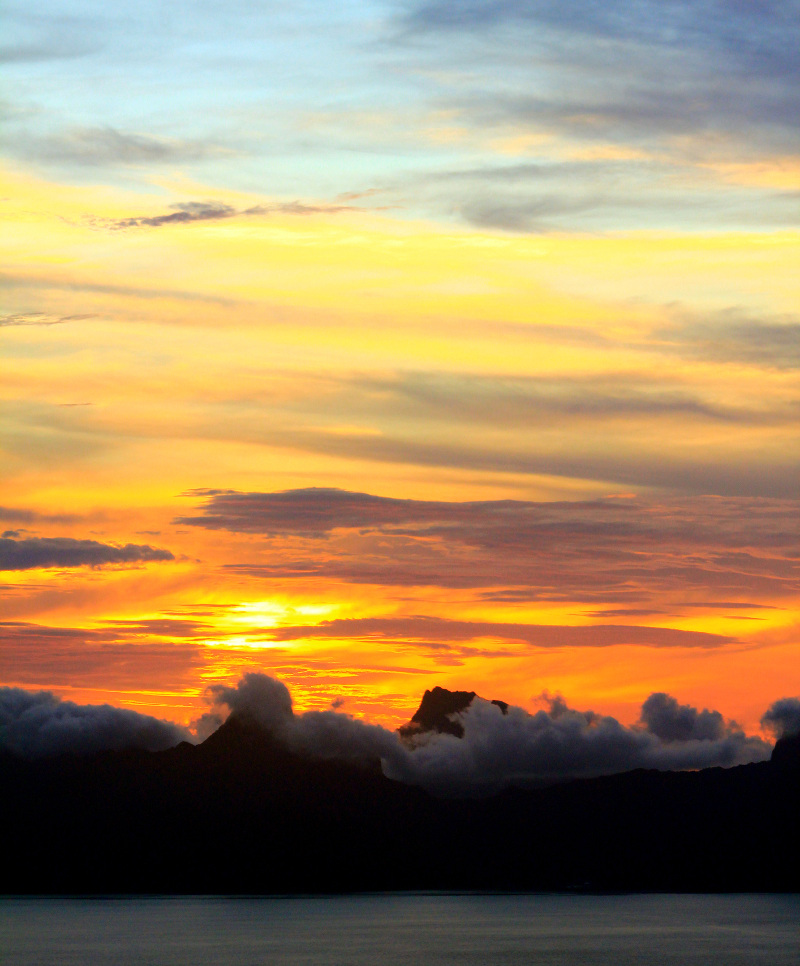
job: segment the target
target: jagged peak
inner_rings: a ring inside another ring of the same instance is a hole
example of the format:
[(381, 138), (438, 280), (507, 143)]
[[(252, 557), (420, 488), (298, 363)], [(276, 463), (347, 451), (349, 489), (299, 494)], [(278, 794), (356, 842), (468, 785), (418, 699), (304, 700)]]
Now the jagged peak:
[[(475, 691), (453, 691), (437, 686), (432, 689), (426, 690), (419, 706), (409, 722), (398, 729), (401, 736), (407, 738), (419, 733), (431, 731), (450, 734), (460, 738), (464, 735), (463, 726), (457, 721), (453, 720), (452, 716), (464, 711), (468, 708), (477, 695)], [(507, 713), (508, 703), (494, 699), (490, 702), (500, 707), (503, 714)]]
[(800, 767), (800, 732), (799, 734), (787, 735), (780, 738), (775, 745), (771, 757), (771, 761), (784, 767)]

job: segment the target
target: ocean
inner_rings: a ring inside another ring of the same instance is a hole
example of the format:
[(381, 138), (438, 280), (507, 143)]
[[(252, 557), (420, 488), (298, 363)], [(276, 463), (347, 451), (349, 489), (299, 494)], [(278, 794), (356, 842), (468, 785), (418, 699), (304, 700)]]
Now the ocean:
[(400, 894), (282, 897), (0, 897), (0, 962), (5, 966), (442, 966), (707, 966), (796, 966), (800, 961), (800, 895), (613, 895), (404, 893)]

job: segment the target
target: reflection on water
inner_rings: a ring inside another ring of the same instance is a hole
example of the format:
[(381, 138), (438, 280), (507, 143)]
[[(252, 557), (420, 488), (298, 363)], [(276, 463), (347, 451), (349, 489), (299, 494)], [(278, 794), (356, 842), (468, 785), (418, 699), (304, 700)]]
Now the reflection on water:
[(800, 960), (800, 895), (630, 895), (616, 896), (469, 894), (396, 894), (328, 897), (263, 897), (0, 898), (0, 963), (7, 966), (255, 966), (508, 966), (534, 964), (538, 966), (707, 966), (713, 962), (730, 966), (796, 966)]

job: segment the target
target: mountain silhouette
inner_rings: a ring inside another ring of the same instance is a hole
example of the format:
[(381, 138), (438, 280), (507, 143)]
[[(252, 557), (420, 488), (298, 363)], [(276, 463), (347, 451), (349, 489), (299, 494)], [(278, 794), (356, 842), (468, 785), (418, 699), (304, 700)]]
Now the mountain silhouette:
[[(444, 799), (385, 777), (377, 760), (358, 763), (300, 753), (246, 715), (235, 713), (199, 746), (183, 743), (164, 752), (106, 752), (85, 757), (65, 755), (34, 762), (0, 754), (4, 859), (0, 867), (0, 893), (275, 893), (415, 889), (506, 889), (708, 891), (800, 891), (800, 738), (781, 738), (769, 762), (691, 772), (636, 771), (533, 789), (511, 788), (487, 798)], [(427, 729), (453, 734), (449, 715), (470, 705), (474, 692), (427, 691), (406, 735)]]

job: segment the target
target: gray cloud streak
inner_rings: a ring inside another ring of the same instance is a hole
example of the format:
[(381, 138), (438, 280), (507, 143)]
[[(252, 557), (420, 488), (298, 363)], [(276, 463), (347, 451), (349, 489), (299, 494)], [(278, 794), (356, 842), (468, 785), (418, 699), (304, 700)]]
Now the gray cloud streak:
[(687, 356), (715, 362), (744, 364), (785, 371), (800, 369), (800, 323), (795, 316), (771, 320), (749, 317), (739, 310), (730, 310), (705, 317), (686, 317), (654, 333), (662, 341), (659, 350), (671, 350)]
[(72, 514), (44, 514), (27, 508), (0, 506), (0, 521), (12, 521), (22, 523), (47, 523), (68, 524), (80, 521), (82, 517)]
[(15, 154), (31, 161), (60, 164), (68, 163), (90, 167), (121, 165), (134, 166), (174, 162), (190, 162), (232, 153), (210, 142), (198, 141), (183, 141), (121, 131), (110, 126), (100, 127), (83, 127), (49, 135), (17, 134), (12, 147)]
[(25, 539), (0, 538), (0, 570), (11, 571), (38, 568), (97, 566), (174, 560), (173, 554), (166, 550), (143, 545), (111, 545), (92, 540), (82, 540), (70, 538), (54, 538), (36, 537)]
[(286, 214), (304, 216), (336, 213), (363, 209), (349, 205), (308, 205), (297, 201), (259, 205), (244, 209), (237, 209), (229, 205), (214, 201), (204, 202), (183, 202), (172, 205), (170, 213), (154, 216), (138, 216), (101, 224), (114, 229), (122, 229), (152, 227), (156, 228), (170, 225), (221, 220), (244, 216), (252, 216), (276, 214)]
[(8, 315), (0, 316), (0, 328), (4, 327), (49, 326), (94, 318), (95, 316), (89, 314), (62, 316), (54, 316), (43, 313), (19, 313)]

